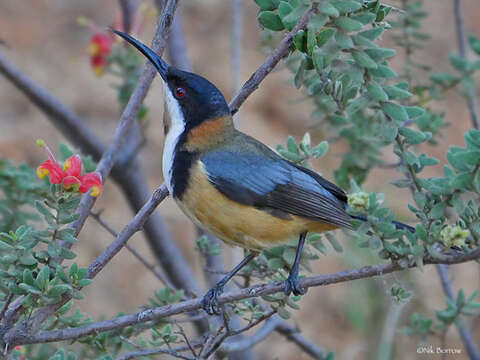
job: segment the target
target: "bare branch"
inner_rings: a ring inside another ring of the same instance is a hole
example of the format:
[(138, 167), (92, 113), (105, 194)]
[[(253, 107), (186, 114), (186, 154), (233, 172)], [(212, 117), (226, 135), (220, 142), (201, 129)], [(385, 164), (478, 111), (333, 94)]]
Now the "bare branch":
[(183, 24), (181, 11), (177, 11), (174, 21), (172, 25), (172, 32), (168, 39), (168, 45), (167, 49), (170, 62), (173, 66), (185, 71), (193, 71), (189, 60), (185, 40), (183, 34), (182, 24)]
[[(455, 322), (456, 326), (461, 338), (470, 359), (476, 360), (480, 360), (480, 353), (476, 347), (473, 340), (472, 335), (468, 329), (459, 317)], [(443, 264), (439, 264), (436, 266), (442, 285), (442, 287), (448, 299), (455, 303), (455, 299), (448, 276), (448, 267)]]
[[(151, 309), (129, 315), (121, 316), (111, 320), (106, 320), (75, 328), (47, 331), (41, 331), (36, 334), (24, 333), (19, 330), (16, 335), (12, 334), (6, 341), (16, 345), (35, 343), (51, 342), (72, 339), (77, 339), (95, 333), (117, 329), (136, 324), (159, 319), (191, 311), (201, 309), (201, 299), (193, 299), (170, 305)], [(318, 275), (301, 279), (299, 285), (304, 288), (327, 285), (382, 275), (407, 269), (396, 263), (389, 263), (372, 266), (366, 266), (359, 269), (344, 271), (326, 275)], [(251, 287), (222, 294), (219, 298), (219, 303), (223, 304), (235, 301), (281, 292), (285, 289), (283, 281), (269, 284), (260, 284)], [(423, 261), (425, 265), (442, 263), (447, 264), (454, 264), (480, 259), (480, 247), (467, 254), (449, 256), (443, 259), (438, 259), (426, 256)], [(407, 268), (415, 268), (417, 263), (411, 262)]]
[(288, 55), (294, 37), (300, 30), (304, 30), (308, 24), (311, 14), (316, 12), (318, 3), (314, 2), (311, 6), (300, 19), (295, 27), (283, 39), (277, 48), (272, 51), (266, 60), (252, 75), (243, 86), (240, 91), (232, 100), (229, 105), (231, 113), (235, 114), (246, 99), (256, 90), (263, 79), (271, 72), (281, 59)]
[(41, 109), (49, 118), (56, 128), (60, 131), (74, 144), (84, 152), (90, 154), (96, 158), (100, 158), (106, 147), (85, 124), (81, 119), (62, 103), (46, 90), (38, 85), (30, 78), (23, 73), (0, 52), (0, 71), (6, 78), (29, 98), (31, 102)]
[(2, 320), (8, 308), (14, 297), (14, 293), (10, 293), (7, 298), (4, 304), (0, 313), (0, 320)]
[(104, 267), (121, 249), (135, 232), (141, 230), (145, 222), (161, 201), (162, 201), (168, 196), (168, 191), (164, 183), (162, 186), (156, 189), (149, 200), (135, 216), (133, 220), (125, 227), (121, 231), (116, 238), (102, 254), (89, 266), (87, 276), (91, 279), (95, 277)]
[[(221, 349), (228, 352), (237, 352), (244, 351), (253, 347), (262, 341), (276, 329), (279, 324), (279, 320), (277, 318), (273, 318), (267, 320), (257, 332), (251, 336), (235, 342), (227, 343), (222, 344)], [(256, 325), (260, 322), (256, 322), (255, 325)]]
[(298, 346), (306, 353), (315, 359), (323, 358), (326, 354), (326, 352), (314, 343), (304, 338), (301, 334), (299, 330), (289, 324), (285, 321), (279, 318), (280, 321), (278, 326), (276, 327), (276, 331), (285, 336), (289, 340), (293, 342)]
[[(456, 33), (458, 46), (459, 56), (465, 59), (467, 58), (466, 50), (467, 46), (466, 47), (467, 42), (465, 33), (462, 6), (462, 0), (454, 0), (454, 7), (455, 19)], [(478, 110), (477, 97), (475, 88), (473, 88), (472, 93), (466, 95), (467, 99), (467, 104), (470, 112), (472, 124), (475, 129), (480, 129)]]
[(122, 12), (123, 31), (127, 33), (131, 33), (132, 27), (134, 20), (135, 15), (138, 8), (138, 0), (119, 0), (119, 4), (121, 8)]

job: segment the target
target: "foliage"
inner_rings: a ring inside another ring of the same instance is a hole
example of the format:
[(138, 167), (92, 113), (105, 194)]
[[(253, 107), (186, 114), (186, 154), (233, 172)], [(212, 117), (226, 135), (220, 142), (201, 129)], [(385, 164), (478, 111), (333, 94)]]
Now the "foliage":
[[(430, 102), (440, 100), (446, 91), (460, 86), (463, 97), (472, 98), (475, 89), (474, 76), (480, 68), (480, 59), (469, 61), (453, 54), (449, 56), (454, 73), (433, 73), (428, 65), (415, 62), (414, 51), (424, 45), (430, 37), (422, 32), (422, 19), (426, 17), (421, 1), (406, 1), (404, 10), (392, 20), (392, 7), (376, 1), (350, 0), (325, 0), (313, 3), (309, 0), (254, 0), (259, 8), (257, 19), (272, 45), (287, 32), (292, 30), (311, 6), (314, 10), (306, 28), (296, 33), (286, 63), (294, 75), (291, 83), (302, 90), (313, 106), (313, 126), (324, 128), (348, 146), (335, 175), (337, 183), (351, 192), (348, 203), (351, 214), (364, 216), (366, 221), (354, 220), (355, 231), (346, 231), (355, 245), (376, 261), (387, 260), (406, 268), (414, 263), (421, 267), (426, 257), (444, 260), (447, 249), (466, 254), (480, 245), (480, 130), (471, 129), (464, 135), (465, 146), (448, 148), (442, 176), (428, 177), (421, 173), (428, 167), (438, 165), (441, 161), (422, 151), (440, 143), (440, 132), (446, 125), (445, 116), (428, 108)], [(21, 320), (28, 319), (36, 310), (64, 299), (68, 301), (43, 323), (42, 330), (73, 328), (92, 323), (92, 319), (78, 310), (72, 311), (74, 301), (83, 299), (82, 288), (91, 284), (89, 269), (80, 267), (70, 246), (78, 241), (72, 224), (78, 219), (77, 210), (81, 195), (62, 183), (52, 184), (37, 179), (34, 171), (25, 165), (16, 166), (3, 158), (0, 163), (0, 300), (6, 305), (18, 299), (22, 303)], [(181, 327), (164, 319), (93, 334), (58, 349), (49, 345), (28, 345), (14, 351), (13, 357), (39, 360), (112, 359), (125, 350), (166, 347), (184, 342), (185, 336)], [(108, 72), (119, 78), (118, 98), (121, 108), (125, 106), (138, 80), (141, 61), (136, 52), (95, 34), (91, 39), (97, 74)], [(385, 195), (361, 189), (372, 169), (385, 165), (384, 154), (391, 148), (398, 159), (399, 178), (390, 180), (393, 186), (410, 189), (409, 215), (417, 220), (414, 232), (394, 226), (394, 213), (382, 203)], [(423, 340), (433, 334), (442, 334), (463, 316), (478, 316), (477, 291), (467, 298), (461, 288), (455, 300), (447, 299), (446, 308), (435, 311), (435, 319), (414, 313), (404, 332)], [(264, 251), (241, 272), (247, 286), (252, 281), (277, 282), (285, 280), (294, 261), (297, 246), (296, 242)], [(292, 137), (277, 147), (278, 154), (291, 161), (311, 169), (310, 160), (323, 157), (329, 149), (328, 142), (313, 143), (307, 132), (299, 143)], [(301, 269), (311, 271), (312, 263), (331, 248), (340, 254), (344, 248), (331, 233), (308, 235), (301, 260)], [(283, 320), (291, 317), (291, 309), (298, 310), (301, 296), (288, 296), (278, 293), (261, 297)], [(250, 325), (269, 314), (259, 302), (243, 300), (229, 305), (230, 310)], [(389, 62), (397, 50), (382, 47), (380, 39), (391, 30), (396, 45), (406, 50), (406, 60), (400, 74), (393, 70)], [(169, 306), (184, 298), (186, 293), (165, 287), (154, 292), (147, 307)], [(396, 282), (387, 292), (390, 299), (400, 303), (411, 300), (413, 291)], [(220, 255), (221, 247), (203, 236), (195, 241), (195, 248), (204, 255)], [(480, 40), (470, 36), (469, 43), (473, 52), (480, 56)], [(72, 158), (74, 152), (63, 144), (60, 149), (64, 161)], [(89, 172), (95, 170), (95, 162), (83, 156), (83, 167)], [(428, 81), (417, 82), (416, 72), (427, 73)], [(138, 117), (143, 117), (147, 111), (144, 107)], [(333, 359), (333, 352), (323, 358)], [(351, 317), (362, 316), (351, 312)]]

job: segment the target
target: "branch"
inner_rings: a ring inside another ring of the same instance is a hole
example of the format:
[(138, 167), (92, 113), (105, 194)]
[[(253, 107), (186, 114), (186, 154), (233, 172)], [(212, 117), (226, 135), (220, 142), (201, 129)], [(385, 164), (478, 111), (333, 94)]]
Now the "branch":
[[(480, 360), (480, 353), (477, 349), (472, 338), (472, 336), (468, 329), (459, 317), (455, 322), (457, 328), (463, 343), (468, 354), (470, 359), (476, 360)], [(455, 303), (455, 299), (448, 276), (447, 270), (447, 266), (443, 264), (438, 264), (437, 269), (442, 285), (442, 287), (448, 299)]]
[(29, 100), (44, 112), (57, 129), (65, 135), (68, 139), (85, 153), (92, 154), (93, 157), (98, 159), (105, 150), (105, 146), (85, 124), (81, 119), (62, 103), (46, 90), (41, 87), (30, 78), (23, 73), (0, 52), (0, 72), (14, 85), (23, 93), (27, 96)]
[[(129, 100), (123, 112), (113, 138), (113, 142), (102, 156), (97, 167), (96, 171), (100, 173), (101, 177), (105, 181), (113, 166), (117, 154), (121, 148), (131, 126), (137, 118), (138, 112), (156, 73), (154, 66), (148, 60), (140, 76), (138, 83)], [(166, 45), (166, 41), (177, 5), (177, 0), (169, 0), (159, 18), (159, 22), (157, 28), (151, 47), (157, 54), (161, 55)], [(83, 197), (76, 213), (81, 216), (72, 225), (76, 236), (80, 232), (88, 216), (91, 209), (95, 202), (95, 198), (86, 193)]]
[(304, 338), (301, 334), (297, 329), (286, 322), (287, 321), (282, 320), (277, 327), (276, 331), (285, 336), (289, 340), (293, 342), (298, 346), (306, 353), (315, 359), (320, 359), (325, 356), (326, 352), (315, 344), (308, 340)]
[(288, 55), (294, 37), (300, 30), (304, 30), (307, 26), (312, 13), (316, 13), (318, 4), (315, 1), (310, 8), (305, 12), (291, 32), (288, 33), (283, 39), (277, 48), (272, 51), (266, 60), (252, 75), (243, 86), (237, 95), (232, 100), (229, 105), (231, 113), (235, 114), (246, 99), (256, 90), (263, 79), (271, 72), (281, 59)]
[(119, 4), (121, 8), (122, 12), (123, 31), (127, 33), (130, 33), (132, 29), (132, 25), (133, 25), (136, 12), (138, 8), (138, 0), (119, 0)]
[[(101, 321), (80, 327), (50, 331), (41, 331), (36, 334), (24, 333), (17, 334), (17, 338), (10, 337), (8, 342), (17, 345), (60, 341), (79, 338), (94, 334), (163, 318), (187, 312), (201, 309), (201, 299), (193, 299), (174, 304), (150, 309), (129, 315), (120, 316), (114, 319)], [(382, 275), (416, 267), (416, 263), (412, 262), (407, 267), (403, 267), (396, 263), (383, 264), (372, 266), (366, 266), (359, 269), (344, 271), (326, 275), (318, 275), (301, 279), (299, 285), (304, 288), (323, 286)], [(283, 292), (284, 288), (284, 282), (277, 282), (268, 284), (261, 284), (239, 290), (224, 293), (219, 298), (219, 305), (240, 300)], [(425, 265), (432, 264), (455, 264), (480, 259), (480, 246), (469, 253), (465, 254), (450, 256), (443, 259), (437, 259), (427, 255), (423, 261)]]
[(180, 354), (180, 351), (184, 351), (188, 350), (188, 347), (183, 347), (176, 349), (171, 349), (173, 350), (163, 348), (153, 349), (145, 349), (134, 351), (129, 352), (122, 355), (115, 360), (126, 360), (143, 357), (158, 354), (167, 354), (172, 356), (178, 358), (186, 360), (195, 360), (194, 358), (184, 355)]
[[(127, 243), (126, 242), (125, 246), (145, 267), (153, 273), (155, 277), (156, 277), (169, 288), (175, 291), (178, 290), (163, 273), (159, 271), (155, 265), (151, 263), (137, 251), (134, 247)], [(91, 217), (95, 219), (106, 231), (116, 238), (118, 237), (118, 233), (114, 230), (112, 226), (103, 219), (102, 218), (100, 213), (91, 212)]]
[[(464, 27), (464, 23), (462, 7), (462, 0), (454, 0), (454, 7), (455, 19), (456, 33), (458, 45), (459, 56), (466, 60), (466, 37)], [(476, 97), (476, 91), (473, 87), (472, 93), (467, 95), (467, 104), (470, 112), (472, 124), (475, 129), (480, 129), (478, 110), (478, 107)]]

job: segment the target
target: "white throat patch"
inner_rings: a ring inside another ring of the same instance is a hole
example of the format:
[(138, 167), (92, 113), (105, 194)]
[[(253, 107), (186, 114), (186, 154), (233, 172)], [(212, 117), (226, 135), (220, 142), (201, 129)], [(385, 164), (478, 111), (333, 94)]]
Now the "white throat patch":
[(166, 101), (171, 121), (170, 127), (166, 136), (164, 145), (162, 170), (166, 185), (171, 195), (173, 195), (172, 173), (173, 169), (174, 155), (175, 149), (179, 139), (185, 129), (185, 119), (180, 106), (168, 87), (168, 85), (164, 83)]

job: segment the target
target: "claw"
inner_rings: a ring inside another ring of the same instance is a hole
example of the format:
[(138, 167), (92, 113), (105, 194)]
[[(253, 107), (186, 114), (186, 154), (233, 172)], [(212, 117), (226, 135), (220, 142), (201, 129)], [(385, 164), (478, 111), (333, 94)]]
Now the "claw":
[(217, 284), (214, 288), (210, 289), (205, 295), (202, 300), (201, 303), (203, 310), (209, 315), (217, 315), (221, 314), (221, 307), (218, 302), (218, 298), (223, 292), (223, 285), (221, 284)]
[(287, 296), (289, 295), (293, 292), (294, 295), (304, 295), (307, 291), (307, 289), (299, 287), (298, 280), (298, 275), (289, 275), (289, 276), (285, 282), (285, 286), (284, 291)]

